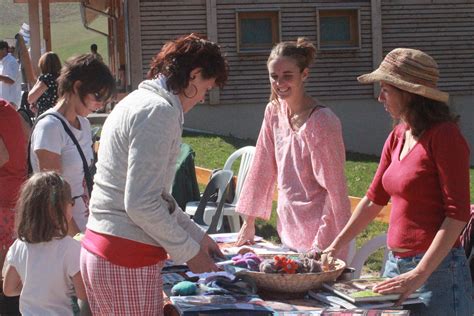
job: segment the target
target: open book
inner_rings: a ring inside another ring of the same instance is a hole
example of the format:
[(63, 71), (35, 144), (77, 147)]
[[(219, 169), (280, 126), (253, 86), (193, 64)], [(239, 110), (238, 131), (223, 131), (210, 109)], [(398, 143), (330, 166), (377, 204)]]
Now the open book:
[[(399, 299), (400, 295), (398, 294), (389, 294), (383, 295), (372, 291), (372, 288), (379, 283), (385, 280), (385, 278), (369, 278), (365, 279), (355, 279), (350, 281), (333, 283), (332, 284), (326, 283), (323, 284), (323, 287), (327, 290), (338, 295), (352, 303), (371, 302), (391, 301), (395, 301)], [(418, 297), (421, 293), (416, 292), (411, 294), (408, 298), (414, 298)]]

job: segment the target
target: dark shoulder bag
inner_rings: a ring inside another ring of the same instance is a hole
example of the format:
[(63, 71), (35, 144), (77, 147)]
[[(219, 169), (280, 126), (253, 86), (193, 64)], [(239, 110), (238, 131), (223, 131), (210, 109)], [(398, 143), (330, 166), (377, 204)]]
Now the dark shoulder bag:
[[(67, 125), (60, 116), (53, 113), (45, 113), (38, 117), (35, 122), (34, 126), (33, 126), (31, 134), (32, 135), (37, 122), (48, 115), (56, 117), (61, 123), (64, 129), (76, 146), (82, 160), (85, 178), (88, 191), (90, 197), (92, 191), (93, 183), (92, 175), (89, 169), (89, 166), (86, 159), (84, 154), (76, 138), (72, 132)], [(30, 137), (28, 148), (28, 174), (31, 175), (32, 173), (32, 168), (30, 150), (31, 144), (31, 135)]]

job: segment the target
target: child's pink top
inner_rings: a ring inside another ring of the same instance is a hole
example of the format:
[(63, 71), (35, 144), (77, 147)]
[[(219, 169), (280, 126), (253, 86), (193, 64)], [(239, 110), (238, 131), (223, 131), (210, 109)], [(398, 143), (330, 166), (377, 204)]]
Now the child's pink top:
[[(330, 109), (324, 107), (315, 110), (301, 128), (296, 132), (291, 129), (286, 110), (279, 111), (277, 106), (268, 103), (265, 112), (264, 119), (256, 147), (256, 151), (252, 166), (246, 179), (236, 210), (241, 214), (254, 216), (269, 220), (271, 213), (275, 181), (278, 188), (278, 220), (277, 229), (283, 244), (299, 251), (307, 251), (312, 248), (326, 249), (343, 228), (350, 217), (350, 205), (344, 172), (345, 154), (340, 121)], [(341, 258), (345, 258), (347, 249), (341, 253)]]

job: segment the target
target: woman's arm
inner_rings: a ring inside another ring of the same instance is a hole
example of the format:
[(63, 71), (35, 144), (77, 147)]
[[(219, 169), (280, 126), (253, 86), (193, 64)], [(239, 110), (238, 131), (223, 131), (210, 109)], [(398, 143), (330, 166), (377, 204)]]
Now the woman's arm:
[(17, 296), (21, 294), (22, 286), (22, 284), (21, 279), (17, 271), (12, 265), (8, 264), (6, 268), (6, 270), (3, 282), (3, 293), (7, 296)]
[(236, 212), (244, 216), (244, 223), (240, 230), (237, 245), (241, 245), (253, 241), (255, 233), (255, 227), (254, 223), (256, 217), (268, 220), (271, 215), (273, 198), (275, 189), (275, 184), (277, 177), (277, 166), (275, 152), (275, 146), (273, 126), (275, 117), (275, 104), (269, 103), (265, 110), (264, 117), (259, 135), (257, 141), (255, 152), (252, 164), (245, 179), (236, 208)]
[(42, 149), (34, 150), (37, 157), (39, 165), (39, 170), (42, 171), (50, 171), (48, 170), (59, 172), (57, 173), (62, 173), (61, 155), (52, 152), (47, 150)]
[(72, 281), (75, 291), (77, 298), (84, 301), (87, 301), (87, 298), (85, 288), (82, 277), (81, 272), (79, 271), (72, 277)]
[(447, 255), (460, 235), (467, 222), (457, 220), (447, 217), (443, 222), (440, 228), (427, 251), (415, 269), (383, 282), (377, 285), (373, 290), (382, 294), (399, 293), (401, 294), (398, 304), (400, 304), (411, 294), (423, 285), (429, 277)]
[(369, 223), (380, 213), (384, 206), (378, 205), (369, 200), (365, 195), (355, 209), (351, 217), (345, 226), (335, 239), (331, 244), (324, 252), (329, 254), (330, 257), (335, 257), (343, 246), (347, 244), (359, 234), (362, 230), (366, 228)]
[(28, 94), (28, 103), (32, 104), (36, 102), (41, 96), (46, 90), (47, 92), (48, 87), (45, 83), (39, 80), (37, 80), (37, 81), (33, 87)]

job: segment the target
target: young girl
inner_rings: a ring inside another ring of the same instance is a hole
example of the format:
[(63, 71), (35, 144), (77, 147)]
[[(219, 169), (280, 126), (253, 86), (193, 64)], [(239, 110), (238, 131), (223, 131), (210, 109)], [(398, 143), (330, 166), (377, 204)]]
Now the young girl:
[(6, 271), (3, 286), (5, 296), (13, 296), (20, 295), (20, 311), (22, 315), (73, 315), (73, 310), (71, 298), (74, 294), (81, 300), (87, 300), (79, 266), (80, 244), (67, 234), (68, 230), (68, 223), (71, 219), (74, 200), (72, 200), (70, 186), (62, 177), (55, 172), (42, 172), (34, 175), (23, 186), (17, 206), (18, 210), (17, 227), (18, 238), (7, 252)]

